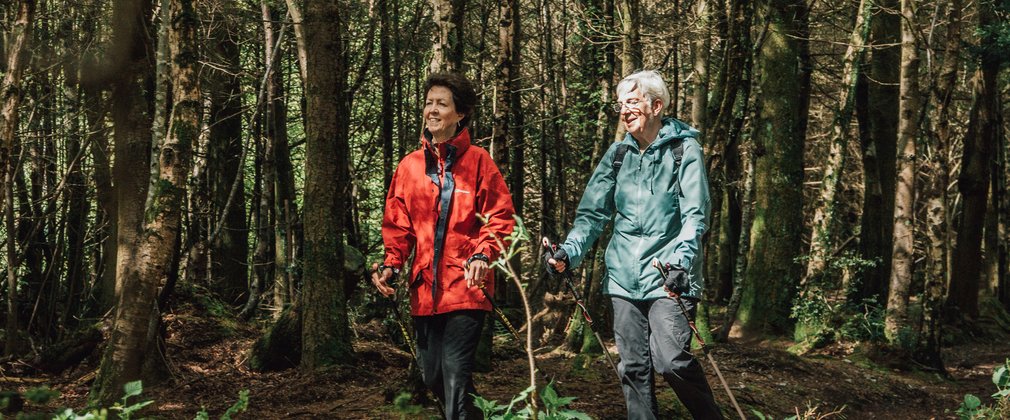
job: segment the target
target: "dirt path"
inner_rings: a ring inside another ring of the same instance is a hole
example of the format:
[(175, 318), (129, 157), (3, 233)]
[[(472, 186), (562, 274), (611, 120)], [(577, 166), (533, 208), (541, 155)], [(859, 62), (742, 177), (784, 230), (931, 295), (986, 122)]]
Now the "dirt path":
[[(250, 411), (238, 418), (400, 418), (391, 403), (407, 382), (408, 353), (392, 348), (380, 327), (358, 327), (357, 358), (352, 364), (310, 374), (296, 370), (268, 373), (251, 372), (244, 367), (245, 353), (258, 333), (256, 329), (233, 326), (226, 328), (201, 318), (180, 316), (170, 319), (168, 345), (175, 377), (168, 384), (144, 391), (144, 396), (155, 400), (149, 415), (167, 419), (190, 419), (204, 406), (214, 418), (236, 400), (240, 389), (250, 390)], [(839, 354), (799, 357), (784, 351), (781, 343), (730, 344), (713, 349), (713, 354), (748, 417), (754, 409), (778, 419), (815, 406), (820, 414), (839, 410), (847, 418), (927, 419), (952, 417), (965, 393), (979, 395), (986, 403), (994, 389), (990, 381), (993, 368), (1010, 356), (1010, 344), (1006, 341), (963, 344), (944, 350), (950, 379), (922, 371), (897, 371), (870, 362), (864, 357)], [(540, 370), (555, 381), (560, 395), (578, 398), (571, 407), (602, 419), (624, 418), (623, 398), (610, 367), (603, 358), (574, 358), (556, 353), (537, 354)], [(59, 376), (32, 375), (30, 366), (6, 364), (0, 382), (0, 389), (25, 389), (44, 383), (63, 393), (61, 399), (45, 407), (32, 407), (35, 412), (53, 413), (60, 406), (83, 407), (97, 360), (93, 359)], [(491, 372), (476, 374), (477, 389), (487, 398), (506, 402), (528, 385), (525, 356), (514, 343), (504, 343), (496, 351)], [(661, 387), (658, 396), (664, 418), (685, 418), (686, 414), (668, 387)], [(705, 367), (717, 399), (730, 419), (734, 417), (726, 396), (709, 366)], [(430, 404), (417, 417), (438, 416)]]

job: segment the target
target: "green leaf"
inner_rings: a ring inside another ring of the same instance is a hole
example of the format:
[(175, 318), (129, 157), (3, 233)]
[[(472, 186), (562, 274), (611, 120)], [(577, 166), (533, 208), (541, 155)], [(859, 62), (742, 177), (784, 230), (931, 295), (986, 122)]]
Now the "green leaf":
[(964, 402), (963, 406), (969, 410), (974, 410), (978, 409), (981, 405), (981, 400), (977, 397), (971, 394), (966, 394), (964, 398)]
[(136, 396), (141, 394), (143, 390), (142, 381), (139, 380), (137, 381), (130, 382), (124, 385), (124, 393), (125, 391), (124, 399), (131, 397)]
[(540, 396), (546, 407), (558, 407), (558, 395), (549, 382), (542, 390)]
[(557, 413), (557, 415), (563, 419), (586, 420), (593, 420), (590, 416), (584, 413), (572, 410), (564, 410)]
[(762, 413), (761, 412), (754, 409), (751, 409), (752, 413), (760, 420), (772, 420), (768, 417), (767, 417)]
[(228, 408), (224, 414), (219, 418), (222, 420), (231, 420), (231, 416), (236, 414), (247, 410), (249, 401), (249, 389), (244, 389), (239, 391), (238, 397), (239, 395), (238, 401)]
[(1006, 365), (1004, 365), (995, 370), (992, 377), (992, 381), (999, 389), (1010, 387), (1010, 371)]
[(209, 413), (202, 407), (200, 411), (198, 412), (194, 418), (194, 420), (209, 420)]

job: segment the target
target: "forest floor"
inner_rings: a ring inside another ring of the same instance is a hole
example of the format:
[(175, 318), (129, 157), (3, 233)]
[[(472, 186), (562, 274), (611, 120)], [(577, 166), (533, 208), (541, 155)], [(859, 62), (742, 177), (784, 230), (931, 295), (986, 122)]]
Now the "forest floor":
[[(166, 315), (167, 346), (173, 378), (165, 384), (144, 390), (143, 397), (154, 401), (143, 414), (162, 419), (191, 419), (203, 407), (215, 418), (237, 400), (239, 390), (249, 389), (249, 410), (236, 418), (266, 419), (281, 418), (402, 418), (392, 401), (407, 386), (410, 355), (392, 346), (386, 329), (379, 321), (355, 326), (356, 361), (310, 374), (296, 369), (266, 373), (251, 372), (244, 364), (249, 350), (261, 329), (187, 310)], [(728, 343), (712, 348), (712, 353), (748, 417), (754, 417), (752, 409), (776, 419), (814, 408), (817, 414), (837, 413), (829, 418), (870, 419), (910, 419), (951, 418), (967, 392), (978, 396), (987, 404), (992, 402), (992, 370), (1010, 355), (1010, 339), (974, 339), (943, 349), (948, 378), (925, 370), (899, 370), (874, 361), (856, 348), (837, 345), (801, 357), (786, 351), (789, 342)], [(577, 398), (570, 407), (601, 419), (624, 419), (623, 400), (611, 368), (602, 356), (588, 359), (547, 351), (537, 354), (538, 369), (555, 381), (559, 395)], [(58, 375), (39, 374), (29, 363), (17, 362), (0, 365), (0, 390), (24, 390), (44, 384), (60, 392), (62, 397), (44, 406), (25, 406), (28, 412), (53, 413), (60, 407), (82, 408), (97, 366), (98, 350), (83, 363)], [(526, 356), (514, 341), (500, 335), (496, 340), (491, 372), (475, 374), (476, 385), (485, 398), (507, 402), (529, 384)], [(664, 386), (658, 393), (663, 418), (688, 418), (671, 390)], [(705, 363), (708, 380), (728, 418), (735, 418), (730, 403), (711, 367)], [(429, 403), (419, 413), (406, 418), (429, 418), (439, 414)]]

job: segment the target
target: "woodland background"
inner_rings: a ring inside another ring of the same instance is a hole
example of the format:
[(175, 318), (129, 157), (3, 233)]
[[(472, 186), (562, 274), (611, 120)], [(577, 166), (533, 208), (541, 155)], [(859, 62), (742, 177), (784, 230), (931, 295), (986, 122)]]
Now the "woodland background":
[[(121, 398), (122, 384), (139, 379), (149, 387), (172, 382), (184, 353), (173, 342), (172, 322), (211, 320), (246, 335), (241, 368), (256, 371), (300, 368), (302, 373), (362, 362), (363, 331), (376, 326), (389, 349), (405, 348), (387, 300), (377, 297), (365, 275), (383, 253), (379, 231), (386, 186), (399, 159), (419, 146), (423, 80), (432, 70), (460, 70), (474, 81), (481, 100), (473, 126), (475, 143), (490, 150), (506, 178), (531, 237), (563, 238), (589, 175), (610, 142), (623, 136), (611, 106), (616, 81), (640, 68), (662, 72), (673, 94), (669, 112), (701, 130), (712, 189), (713, 215), (706, 243), (706, 295), (698, 317), (704, 334), (724, 348), (760, 342), (802, 354), (831, 348), (835, 358), (863, 351), (902, 369), (946, 373), (944, 349), (964, 342), (1003, 343), (1010, 328), (1008, 152), (1010, 1), (826, 0), (369, 0), (114, 0), (6, 0), (0, 4), (0, 209), (3, 370), (24, 379), (84, 368), (89, 398), (106, 405)], [(536, 347), (589, 356), (602, 348), (582, 322), (561, 283), (544, 276), (535, 239), (513, 261), (534, 311)], [(609, 303), (601, 297), (602, 248), (578, 272), (580, 286), (607, 342)], [(517, 287), (500, 281), (496, 299), (518, 326), (524, 319)]]

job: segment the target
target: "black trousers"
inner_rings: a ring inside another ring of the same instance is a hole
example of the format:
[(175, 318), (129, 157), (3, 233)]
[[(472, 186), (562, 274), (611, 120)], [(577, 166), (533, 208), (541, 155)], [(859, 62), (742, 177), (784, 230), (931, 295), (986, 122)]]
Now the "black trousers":
[(448, 419), (480, 419), (482, 414), (473, 406), (473, 398), (469, 395), (477, 393), (472, 378), (475, 356), (486, 312), (479, 310), (461, 310), (429, 316), (413, 316), (417, 342), (417, 348), (423, 379), (427, 387), (443, 402), (445, 413)]
[[(654, 394), (655, 384), (654, 370), (664, 378), (695, 419), (723, 419), (699, 361), (689, 352), (692, 335), (687, 319), (674, 299), (669, 298), (641, 301), (612, 297), (615, 339), (621, 359), (619, 368), (624, 379), (622, 383), (626, 400), (628, 419), (656, 419), (659, 415), (657, 402)], [(691, 318), (695, 317), (696, 305), (692, 300), (682, 299)]]

